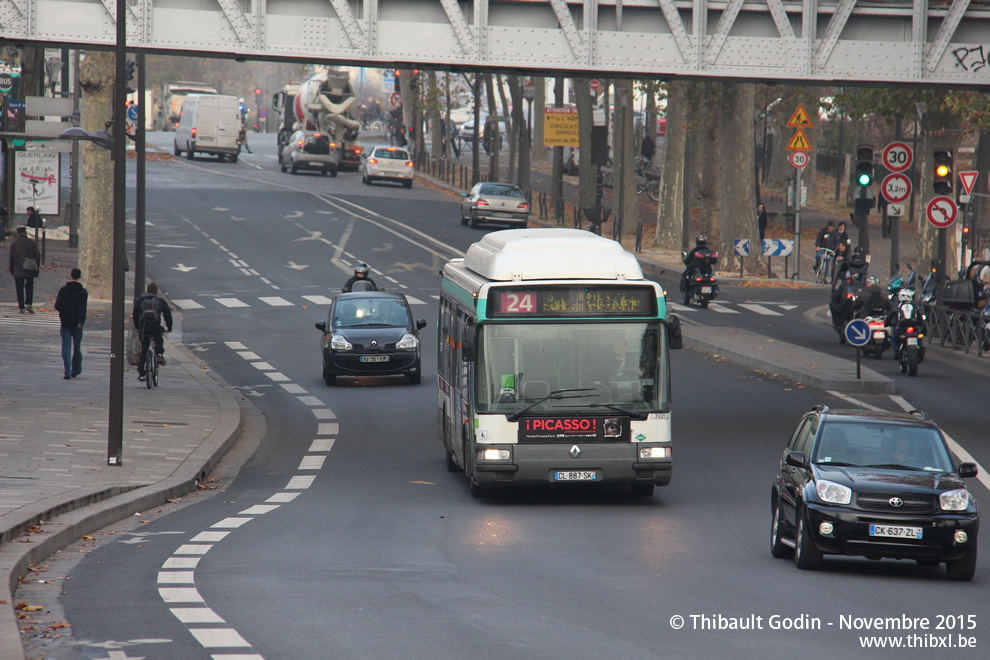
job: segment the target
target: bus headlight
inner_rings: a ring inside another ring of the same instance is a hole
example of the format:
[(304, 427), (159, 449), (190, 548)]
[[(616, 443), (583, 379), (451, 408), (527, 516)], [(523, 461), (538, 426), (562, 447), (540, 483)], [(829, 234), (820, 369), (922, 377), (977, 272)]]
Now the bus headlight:
[(352, 344), (346, 340), (346, 338), (338, 334), (332, 336), (330, 344), (332, 350), (352, 350)]
[(396, 348), (400, 350), (411, 350), (417, 348), (419, 341), (414, 335), (406, 333), (402, 338), (396, 345)]
[(481, 448), (477, 450), (477, 456), (478, 460), (509, 460), (511, 456), (509, 449), (485, 448)]
[(641, 460), (660, 459), (670, 458), (670, 448), (664, 447), (639, 447), (639, 457)]

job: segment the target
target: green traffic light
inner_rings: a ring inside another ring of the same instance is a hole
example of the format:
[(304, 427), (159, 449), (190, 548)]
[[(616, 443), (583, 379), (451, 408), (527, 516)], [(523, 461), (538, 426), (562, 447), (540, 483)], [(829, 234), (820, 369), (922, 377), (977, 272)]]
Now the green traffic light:
[(871, 176), (865, 173), (859, 174), (858, 181), (859, 185), (864, 186), (870, 185), (871, 181)]

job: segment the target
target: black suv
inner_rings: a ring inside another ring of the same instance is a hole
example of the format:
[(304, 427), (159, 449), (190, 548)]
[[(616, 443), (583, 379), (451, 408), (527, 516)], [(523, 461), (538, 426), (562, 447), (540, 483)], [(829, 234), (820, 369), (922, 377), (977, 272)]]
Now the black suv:
[(894, 413), (859, 410), (833, 410), (820, 405), (802, 417), (781, 457), (778, 474), (772, 486), (771, 554), (779, 558), (793, 556), (799, 569), (818, 569), (825, 553), (880, 558), (913, 559), (923, 566), (935, 566), (944, 561), (950, 579), (972, 580), (976, 568), (979, 506), (962, 481), (977, 474), (975, 463), (956, 463), (938, 426), (922, 412)]

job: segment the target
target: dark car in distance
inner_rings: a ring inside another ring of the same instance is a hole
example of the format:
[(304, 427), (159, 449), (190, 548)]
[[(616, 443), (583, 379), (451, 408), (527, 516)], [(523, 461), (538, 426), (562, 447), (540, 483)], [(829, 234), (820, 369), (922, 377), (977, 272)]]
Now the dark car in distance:
[(978, 505), (962, 481), (977, 474), (976, 464), (956, 462), (939, 427), (922, 412), (900, 413), (859, 410), (833, 410), (819, 405), (803, 416), (782, 455), (771, 493), (771, 553), (775, 558), (793, 557), (799, 569), (817, 569), (827, 554), (915, 560), (919, 565), (932, 567), (944, 562), (949, 578), (970, 581), (976, 569), (979, 519)]
[(412, 385), (421, 382), (421, 343), (417, 332), (427, 326), (425, 319), (413, 320), (407, 299), (403, 294), (383, 291), (362, 291), (337, 294), (332, 300), (326, 321), (315, 322), (315, 327), (321, 331), (322, 376), (328, 386), (334, 385), (338, 376), (371, 376), (404, 375)]

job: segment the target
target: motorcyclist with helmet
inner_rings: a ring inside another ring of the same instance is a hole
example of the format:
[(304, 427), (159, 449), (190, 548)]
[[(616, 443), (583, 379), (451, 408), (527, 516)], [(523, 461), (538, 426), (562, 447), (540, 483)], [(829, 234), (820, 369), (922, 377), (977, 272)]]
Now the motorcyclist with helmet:
[(707, 259), (702, 259), (699, 255), (707, 257), (711, 254), (711, 250), (707, 245), (707, 237), (704, 233), (697, 235), (695, 247), (684, 256), (682, 260), (686, 267), (682, 275), (680, 282), (680, 292), (686, 292), (688, 278), (694, 270), (699, 270), (706, 275), (711, 273), (712, 268)]
[(348, 279), (342, 289), (343, 292), (351, 292), (356, 283), (359, 286), (358, 290), (366, 290), (375, 291), (379, 290), (375, 282), (368, 275), (369, 267), (366, 263), (362, 262), (356, 266), (352, 277)]
[(891, 311), (892, 305), (889, 299), (883, 294), (879, 283), (879, 279), (875, 276), (870, 276), (867, 280), (867, 284), (862, 294), (853, 302), (853, 309), (857, 317), (862, 318), (868, 316), (881, 316), (886, 318)]
[(903, 337), (905, 333), (904, 326), (908, 325), (921, 326), (923, 319), (920, 306), (915, 301), (915, 294), (912, 289), (902, 288), (897, 292), (898, 304), (890, 313), (887, 324), (892, 328), (892, 345), (895, 350), (894, 359), (900, 359), (903, 348)]

